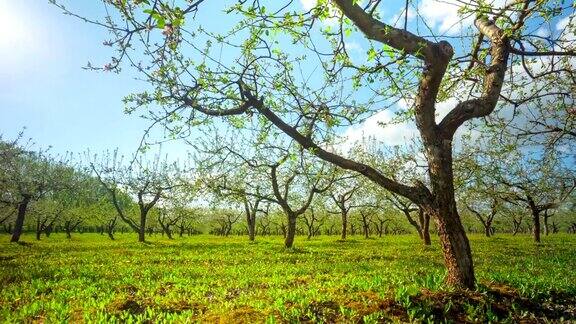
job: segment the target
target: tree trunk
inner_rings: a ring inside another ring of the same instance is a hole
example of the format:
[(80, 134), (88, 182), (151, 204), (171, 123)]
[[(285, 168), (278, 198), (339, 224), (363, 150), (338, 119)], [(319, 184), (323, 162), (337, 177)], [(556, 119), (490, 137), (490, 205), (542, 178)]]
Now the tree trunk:
[(140, 225), (138, 234), (139, 234), (138, 238), (138, 242), (145, 242), (146, 227), (146, 223), (147, 213), (141, 211), (140, 220)]
[(45, 235), (47, 238), (50, 237), (51, 234), (53, 230), (53, 225), (51, 224), (47, 226), (44, 230)]
[(487, 237), (491, 237), (493, 233), (492, 227), (492, 223), (489, 221), (488, 221), (482, 225), (484, 225), (485, 232), (485, 236)]
[(26, 211), (29, 203), (31, 199), (31, 196), (24, 196), (22, 201), (19, 203), (17, 216), (14, 229), (12, 233), (11, 242), (19, 242), (20, 237), (22, 233), (24, 222)]
[(36, 240), (39, 241), (41, 240), (42, 227), (41, 222), (38, 218), (36, 226)]
[(71, 239), (71, 231), (72, 231), (71, 227), (71, 223), (70, 221), (66, 221), (65, 223), (65, 227), (66, 237), (67, 239)]
[(423, 221), (422, 233), (424, 245), (429, 246), (427, 245), (431, 245), (431, 240), (429, 227), (430, 225), (430, 215), (427, 213), (423, 213)]
[(248, 221), (248, 230), (249, 240), (251, 241), (255, 241), (255, 228), (256, 224), (255, 217), (249, 216)]
[(285, 246), (286, 248), (290, 248), (293, 246), (295, 234), (296, 234), (296, 219), (297, 219), (296, 215), (288, 215), (288, 222), (285, 240)]
[(342, 223), (341, 236), (341, 240), (346, 240), (347, 234), (347, 213), (343, 212), (341, 214)]
[[(421, 206), (419, 209), (419, 219), (420, 225), (415, 226), (418, 232), (420, 237), (423, 241), (424, 245), (431, 245), (431, 241), (429, 229), (430, 219), (430, 215), (424, 211), (424, 210)], [(409, 219), (410, 219), (409, 215), (409, 211), (408, 214)]]
[(522, 220), (518, 221), (514, 219), (513, 220), (513, 236), (517, 235), (518, 231), (519, 232), (521, 225), (521, 221)]
[(112, 240), (115, 240), (113, 233), (113, 229), (108, 229), (107, 233), (108, 237)]
[(451, 140), (443, 140), (439, 138), (434, 138), (434, 142), (424, 143), (426, 148), (429, 167), (429, 174), (434, 195), (433, 198), (433, 206), (424, 212), (430, 213), (434, 216), (437, 223), (438, 232), (443, 251), (445, 264), (448, 272), (446, 281), (450, 286), (472, 289), (475, 287), (475, 278), (473, 262), (470, 244), (456, 207), (455, 197)]
[(540, 213), (537, 209), (533, 209), (532, 211), (533, 223), (532, 233), (535, 242), (539, 243), (541, 242), (540, 235)]
[(455, 208), (450, 211), (443, 207), (439, 212), (436, 218), (438, 228), (438, 232), (444, 256), (444, 260), (448, 271), (447, 283), (453, 286), (468, 288), (472, 289), (475, 283), (473, 263), (469, 242)]
[(409, 223), (416, 229), (419, 236), (423, 241), (424, 238), (421, 226), (419, 225), (423, 223), (423, 212), (418, 216), (422, 219), (420, 219), (420, 224), (413, 219), (410, 214), (410, 210), (408, 209), (404, 209), (402, 210), (406, 217)]

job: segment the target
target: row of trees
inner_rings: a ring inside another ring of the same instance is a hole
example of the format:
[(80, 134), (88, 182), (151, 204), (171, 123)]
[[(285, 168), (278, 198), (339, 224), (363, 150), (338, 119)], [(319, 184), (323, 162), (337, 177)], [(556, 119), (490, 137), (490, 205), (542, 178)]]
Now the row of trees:
[[(323, 164), (308, 162), (315, 160), (304, 151), (285, 149), (286, 145), (273, 146), (270, 140), (256, 150), (248, 149), (234, 141), (220, 137), (218, 141), (197, 144), (196, 169), (188, 170), (157, 156), (150, 161), (140, 157), (128, 161), (114, 153), (91, 157), (73, 164), (71, 155), (59, 160), (45, 151), (33, 151), (16, 141), (2, 143), (3, 166), (2, 179), (2, 215), (0, 221), (6, 231), (12, 234), (11, 241), (17, 242), (24, 228), (35, 231), (38, 240), (43, 232), (48, 236), (54, 231), (64, 231), (70, 237), (73, 231), (97, 231), (114, 239), (115, 230), (136, 232), (140, 242), (144, 242), (147, 234), (160, 232), (168, 236), (207, 232), (219, 235), (246, 234), (252, 242), (257, 235), (283, 234), (286, 247), (292, 247), (297, 234), (312, 236), (339, 234), (344, 241), (348, 234), (378, 235), (413, 232), (417, 233), (425, 245), (431, 244), (430, 232), (438, 233), (438, 228), (424, 208), (393, 193), (375, 190), (372, 183), (363, 178)], [(463, 211), (468, 232), (482, 232), (491, 237), (496, 231), (514, 233), (531, 231), (535, 241), (540, 242), (540, 232), (574, 231), (574, 177), (551, 155), (542, 161), (517, 157), (521, 162), (500, 164), (502, 152), (492, 151), (480, 162), (466, 152), (460, 154), (456, 169), (461, 189), (458, 196), (458, 204)], [(388, 154), (387, 161), (403, 159), (398, 151), (384, 153), (380, 150), (371, 155), (363, 150), (364, 158)], [(482, 174), (481, 162), (490, 165), (490, 175)], [(419, 172), (410, 167), (411, 177)], [(397, 165), (405, 165), (410, 161), (403, 161)], [(507, 156), (520, 153), (505, 152)]]
[[(569, 179), (544, 191), (551, 193), (542, 198), (540, 188), (534, 190), (530, 186), (547, 184), (539, 172), (525, 171), (533, 164), (526, 157), (536, 156), (534, 165), (551, 162), (553, 175), (564, 174), (566, 158), (546, 153), (547, 149), (573, 152), (575, 39), (573, 5), (570, 1), (452, 2), (461, 20), (450, 26), (433, 22), (419, 2), (391, 3), (380, 1), (335, 0), (301, 1), (232, 1), (212, 6), (203, 1), (116, 1), (102, 0), (108, 8), (106, 17), (83, 17), (85, 21), (107, 29), (112, 38), (104, 43), (115, 48), (114, 57), (101, 70), (119, 72), (124, 62), (149, 83), (146, 91), (127, 96), (127, 112), (143, 109), (155, 123), (164, 126), (171, 136), (190, 139), (190, 127), (224, 122), (245, 132), (256, 131), (248, 140), (250, 148), (244, 162), (270, 180), (271, 194), (262, 194), (252, 186), (240, 190), (278, 205), (287, 216), (289, 234), (294, 232), (294, 219), (305, 213), (315, 196), (328, 192), (327, 186), (338, 179), (328, 170), (335, 167), (353, 172), (372, 184), (362, 186), (375, 193), (363, 197), (374, 197), (384, 190), (411, 202), (422, 213), (421, 231), (425, 231), (427, 218), (433, 219), (438, 231), (448, 272), (447, 283), (460, 287), (474, 288), (475, 278), (471, 250), (460, 214), (464, 210), (487, 210), (499, 205), (529, 205), (537, 241), (539, 218), (568, 197), (573, 186)], [(412, 120), (418, 135), (414, 150), (401, 151), (411, 162), (408, 167), (399, 167), (390, 154), (382, 156), (338, 149), (338, 142), (346, 127), (354, 127), (392, 107), (397, 120)], [(476, 128), (481, 136), (507, 136), (541, 146), (530, 153), (521, 147), (519, 160), (506, 156), (506, 161), (517, 165), (494, 167), (485, 151), (492, 148), (470, 139), (460, 142), (456, 132), (467, 127)], [(485, 187), (488, 193), (497, 192), (496, 203), (477, 203), (470, 200), (463, 210), (460, 197), (477, 186)], [(480, 169), (482, 182), (457, 174), (457, 160), (460, 149), (468, 153), (473, 173)], [(271, 138), (276, 154), (257, 156)], [(390, 12), (404, 18), (402, 26), (385, 17)], [(352, 55), (352, 44), (364, 49), (359, 58)], [(226, 197), (239, 190), (225, 182)], [(446, 114), (439, 112), (442, 101), (452, 107)], [(334, 192), (336, 200), (341, 201), (347, 190)], [(224, 22), (212, 30), (204, 28), (214, 21)], [(65, 13), (82, 17), (54, 1)], [(484, 181), (485, 174), (496, 176)], [(527, 186), (525, 181), (540, 181)]]

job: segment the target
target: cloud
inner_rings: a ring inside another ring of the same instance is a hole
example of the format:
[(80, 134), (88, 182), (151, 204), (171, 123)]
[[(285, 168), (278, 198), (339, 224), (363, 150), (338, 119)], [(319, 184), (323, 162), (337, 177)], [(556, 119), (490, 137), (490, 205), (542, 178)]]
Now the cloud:
[[(560, 38), (559, 36), (560, 41), (568, 43), (576, 41), (576, 18), (575, 20), (576, 14), (571, 15), (567, 16), (557, 22), (556, 29), (561, 33)], [(574, 47), (574, 44), (571, 45)]]
[(317, 3), (317, 0), (300, 0), (300, 2), (304, 10), (308, 11), (315, 7)]
[(391, 146), (402, 145), (409, 142), (418, 136), (418, 132), (413, 123), (398, 123), (390, 124), (394, 117), (394, 113), (389, 110), (383, 110), (366, 119), (364, 122), (359, 125), (347, 128), (342, 137), (346, 140), (339, 147), (342, 151), (347, 151), (355, 145), (357, 145), (367, 139), (374, 139), (386, 145)]
[[(434, 0), (423, 0), (418, 7), (418, 13), (426, 22), (429, 27), (445, 35), (455, 35), (460, 34), (462, 30), (473, 25), (475, 16), (470, 14), (463, 16), (458, 11), (468, 4), (472, 5), (476, 5), (475, 1), (447, 0), (440, 1)], [(500, 8), (506, 4), (506, 0), (491, 0), (493, 1), (488, 1), (493, 9)]]
[(418, 7), (419, 14), (424, 18), (430, 27), (437, 30), (441, 33), (450, 35), (457, 34), (461, 31), (461, 29), (472, 25), (474, 17), (462, 18), (458, 12), (462, 5), (462, 4), (455, 0), (449, 0), (440, 2), (433, 0), (423, 0)]
[(363, 52), (363, 48), (362, 47), (358, 42), (352, 41), (346, 41), (344, 42), (347, 50), (352, 51), (358, 51)]

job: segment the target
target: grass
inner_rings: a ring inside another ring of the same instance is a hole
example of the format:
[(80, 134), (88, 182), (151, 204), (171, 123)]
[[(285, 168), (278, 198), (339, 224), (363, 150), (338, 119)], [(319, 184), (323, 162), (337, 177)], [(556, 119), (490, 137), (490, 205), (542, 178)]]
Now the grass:
[(64, 321), (127, 322), (153, 321), (158, 322), (293, 322), (310, 320), (315, 322), (446, 321), (499, 321), (576, 319), (576, 236), (558, 234), (544, 238), (544, 243), (535, 245), (529, 237), (500, 235), (491, 239), (472, 235), (471, 240), (479, 285), (474, 292), (453, 292), (442, 284), (445, 274), (439, 243), (435, 240), (431, 247), (423, 247), (415, 235), (393, 236), (367, 240), (355, 236), (345, 242), (338, 242), (336, 237), (320, 237), (307, 241), (301, 237), (297, 237), (297, 248), (285, 250), (280, 237), (258, 237), (256, 243), (249, 243), (245, 237), (223, 238), (205, 235), (169, 240), (155, 234), (147, 244), (137, 244), (135, 234), (119, 235), (115, 242), (97, 234), (75, 234), (71, 241), (59, 234), (54, 235), (37, 243), (30, 234), (23, 237), (27, 245), (9, 244), (7, 236), (0, 236), (0, 321), (5, 322), (60, 322)]

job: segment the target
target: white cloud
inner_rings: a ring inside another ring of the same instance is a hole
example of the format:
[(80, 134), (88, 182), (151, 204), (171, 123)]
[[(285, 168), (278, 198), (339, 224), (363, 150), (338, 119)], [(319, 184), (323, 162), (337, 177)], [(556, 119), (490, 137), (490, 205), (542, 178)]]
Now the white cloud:
[(556, 25), (556, 29), (558, 30), (562, 30), (568, 26), (570, 22), (571, 19), (573, 19), (573, 16), (567, 16), (560, 20), (559, 20), (557, 24)]
[(389, 110), (383, 110), (366, 119), (364, 122), (357, 126), (351, 127), (346, 130), (342, 137), (346, 139), (344, 143), (341, 144), (340, 148), (344, 151), (346, 151), (353, 146), (357, 145), (365, 139), (374, 139), (388, 146), (402, 145), (409, 142), (419, 135), (413, 123), (399, 123), (389, 124), (394, 117), (394, 113)]
[[(560, 41), (569, 43), (570, 42), (576, 42), (576, 14), (571, 15), (567, 16), (560, 20), (556, 25), (556, 29), (562, 33), (559, 38)], [(571, 44), (574, 48), (574, 44)]]
[(347, 50), (363, 52), (363, 48), (362, 47), (358, 42), (352, 41), (345, 41), (345, 45)]
[(315, 7), (317, 3), (317, 0), (300, 0), (300, 2), (304, 10), (308, 11)]
[[(447, 0), (438, 1), (436, 0), (423, 0), (418, 7), (418, 12), (421, 16), (432, 29), (446, 35), (456, 35), (462, 32), (462, 29), (472, 26), (474, 22), (475, 15), (462, 16), (458, 11), (466, 5), (466, 4), (477, 5), (475, 1)], [(493, 1), (488, 1), (492, 8), (499, 8), (506, 4), (506, 0), (491, 0)]]
[(460, 33), (461, 28), (470, 26), (473, 22), (473, 17), (470, 17), (463, 19), (458, 12), (462, 5), (462, 4), (455, 0), (440, 1), (430, 0), (423, 0), (418, 7), (419, 12), (431, 28), (436, 29), (441, 33), (450, 35)]

